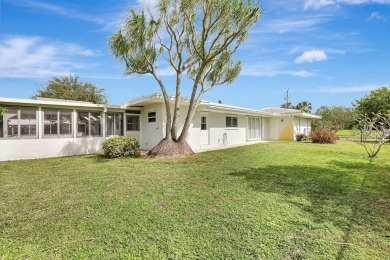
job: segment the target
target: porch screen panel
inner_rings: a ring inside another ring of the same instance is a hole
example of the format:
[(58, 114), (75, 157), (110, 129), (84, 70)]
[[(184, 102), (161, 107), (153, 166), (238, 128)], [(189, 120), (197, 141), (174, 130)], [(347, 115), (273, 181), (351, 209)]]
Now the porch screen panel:
[(108, 113), (107, 116), (107, 135), (117, 135), (122, 136), (123, 134), (123, 115), (120, 113)]
[(100, 136), (101, 134), (101, 114), (99, 113), (90, 113), (90, 122), (91, 130), (90, 132), (92, 136)]
[(63, 137), (72, 137), (73, 132), (72, 129), (72, 112), (70, 111), (59, 111), (60, 127), (60, 135)]
[(57, 111), (45, 110), (44, 113), (44, 137), (56, 137), (58, 134), (58, 115)]
[(26, 137), (35, 138), (37, 135), (37, 117), (36, 113), (37, 113), (35, 108), (23, 108), (21, 109), (20, 110), (20, 133), (21, 137)]
[(77, 128), (77, 136), (88, 136), (89, 134), (89, 113), (87, 112), (80, 112), (78, 113)]
[(5, 126), (3, 130), (4, 132), (5, 130), (4, 137), (11, 138), (17, 137), (19, 136), (18, 125), (19, 125), (18, 110), (17, 108), (7, 108), (6, 107), (7, 111), (3, 116), (3, 118)]

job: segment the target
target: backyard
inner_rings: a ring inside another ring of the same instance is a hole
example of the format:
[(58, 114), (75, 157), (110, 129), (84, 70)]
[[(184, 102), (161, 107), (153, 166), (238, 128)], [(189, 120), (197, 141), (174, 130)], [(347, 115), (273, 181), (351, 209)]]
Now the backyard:
[(252, 258), (277, 259), (312, 259), (316, 258), (333, 259), (390, 259), (390, 145), (386, 144), (377, 158), (370, 163), (361, 147), (349, 141), (339, 141), (334, 145), (321, 145), (304, 142), (273, 142), (203, 153), (188, 158), (172, 159), (106, 159), (97, 155), (8, 162), (0, 163), (0, 259), (111, 258), (169, 258), (248, 259)]

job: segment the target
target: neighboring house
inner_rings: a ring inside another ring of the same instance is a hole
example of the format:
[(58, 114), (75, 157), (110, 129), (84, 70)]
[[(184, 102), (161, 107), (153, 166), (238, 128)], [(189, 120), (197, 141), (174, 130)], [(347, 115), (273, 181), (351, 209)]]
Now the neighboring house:
[[(101, 144), (107, 137), (124, 135), (136, 137), (140, 141), (141, 149), (150, 150), (165, 136), (166, 111), (162, 94), (153, 94), (132, 100), (120, 106), (101, 105), (85, 102), (40, 98), (36, 100), (30, 99), (20, 99), (0, 98), (0, 106), (6, 108), (7, 112), (0, 118), (0, 161), (51, 157), (86, 154), (101, 152)], [(278, 140), (294, 140), (296, 134), (301, 133), (309, 134), (311, 127), (311, 120), (320, 117), (297, 110), (274, 108), (255, 110), (204, 101), (202, 101), (195, 115), (189, 130), (187, 140), (194, 151), (225, 146), (238, 145), (259, 141)], [(188, 99), (181, 99), (181, 125), (188, 109)], [(174, 99), (172, 96), (172, 108)]]

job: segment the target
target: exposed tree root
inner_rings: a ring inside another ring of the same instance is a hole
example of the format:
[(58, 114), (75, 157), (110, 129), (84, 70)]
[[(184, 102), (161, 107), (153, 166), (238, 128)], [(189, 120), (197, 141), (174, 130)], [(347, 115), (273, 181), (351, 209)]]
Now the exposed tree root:
[(151, 150), (147, 153), (147, 156), (156, 157), (179, 157), (190, 156), (194, 154), (193, 150), (191, 148), (188, 144), (187, 142), (183, 142), (183, 143), (175, 141), (163, 139)]

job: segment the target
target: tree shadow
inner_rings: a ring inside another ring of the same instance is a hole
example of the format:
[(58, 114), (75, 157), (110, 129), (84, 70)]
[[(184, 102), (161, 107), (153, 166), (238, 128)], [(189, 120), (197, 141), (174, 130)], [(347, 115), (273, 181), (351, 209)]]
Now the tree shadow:
[[(310, 215), (315, 223), (321, 224), (329, 223), (343, 231), (343, 241), (338, 241), (340, 246), (337, 259), (344, 259), (345, 251), (353, 242), (351, 238), (352, 229), (357, 226), (365, 227), (383, 236), (389, 236), (385, 228), (389, 228), (390, 202), (389, 190), (390, 190), (389, 170), (384, 166), (367, 163), (336, 161), (330, 161), (327, 167), (297, 165), (291, 166), (282, 166), (268, 165), (261, 168), (252, 168), (238, 172), (230, 173), (231, 176), (242, 177), (248, 182), (249, 187), (259, 192), (280, 194), (285, 203), (299, 208)], [(296, 198), (302, 198), (310, 202), (303, 204)]]
[(64, 146), (61, 151), (61, 155), (68, 156), (91, 154), (101, 153), (101, 149), (103, 141), (105, 141), (100, 138), (78, 138), (71, 141), (67, 142)]

